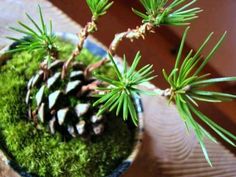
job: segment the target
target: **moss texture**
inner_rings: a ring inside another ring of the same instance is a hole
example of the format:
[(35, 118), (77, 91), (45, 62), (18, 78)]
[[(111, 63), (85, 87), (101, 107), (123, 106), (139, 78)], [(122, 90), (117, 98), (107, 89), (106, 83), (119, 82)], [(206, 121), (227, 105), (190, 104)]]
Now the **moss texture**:
[[(120, 118), (111, 118), (108, 122), (108, 127), (103, 135), (88, 142), (78, 139), (74, 139), (68, 142), (64, 141), (59, 134), (53, 136), (43, 129), (38, 131), (31, 122), (27, 121), (27, 108), (25, 104), (26, 85), (29, 79), (38, 69), (39, 64), (43, 57), (39, 52), (35, 51), (34, 53), (23, 52), (14, 54), (11, 60), (10, 60), (0, 68), (0, 126), (1, 146), (5, 146), (9, 153), (15, 161), (17, 163), (29, 172), (39, 176), (54, 177), (64, 176), (73, 177), (97, 177), (106, 176), (130, 154), (133, 142), (134, 132), (129, 130), (126, 125)], [(60, 49), (60, 58), (67, 58), (73, 48), (70, 44), (58, 40), (57, 44)], [(82, 54), (77, 58), (87, 64), (95, 61), (99, 59), (91, 54), (87, 50), (83, 50)], [(111, 73), (110, 67), (104, 69)]]

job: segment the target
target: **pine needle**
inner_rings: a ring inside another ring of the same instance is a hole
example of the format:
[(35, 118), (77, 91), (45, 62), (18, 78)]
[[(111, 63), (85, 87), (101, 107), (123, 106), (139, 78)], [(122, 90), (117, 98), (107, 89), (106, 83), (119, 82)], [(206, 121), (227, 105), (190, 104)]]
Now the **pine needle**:
[(98, 95), (100, 98), (92, 105), (97, 106), (103, 103), (98, 114), (102, 114), (106, 111), (111, 111), (115, 110), (117, 115), (122, 112), (123, 118), (125, 120), (127, 120), (130, 114), (133, 123), (137, 126), (138, 120), (137, 112), (135, 108), (133, 98), (140, 94), (155, 94), (149, 92), (151, 91), (140, 90), (137, 86), (145, 82), (147, 82), (155, 77), (151, 76), (153, 72), (152, 65), (147, 65), (136, 71), (137, 66), (141, 58), (140, 51), (136, 55), (130, 68), (128, 69), (125, 56), (124, 57), (124, 68), (123, 72), (120, 71), (116, 63), (111, 55), (108, 56), (112, 62), (118, 80), (111, 79), (106, 76), (96, 75), (96, 78), (100, 80), (109, 84), (110, 85), (104, 94)]
[[(200, 126), (194, 118), (202, 120), (205, 123), (220, 136), (220, 137), (233, 146), (236, 144), (231, 140), (236, 140), (236, 136), (235, 136), (223, 128), (218, 125), (205, 115), (198, 110), (199, 104), (198, 102), (211, 102), (216, 103), (226, 101), (231, 101), (232, 99), (236, 99), (236, 95), (225, 93), (220, 92), (208, 91), (201, 89), (210, 85), (214, 85), (221, 82), (225, 82), (236, 81), (236, 77), (230, 77), (216, 78), (208, 79), (209, 74), (199, 75), (206, 65), (210, 59), (219, 47), (225, 37), (226, 33), (223, 34), (223, 35), (204, 60), (200, 56), (200, 54), (207, 45), (213, 33), (210, 34), (200, 47), (194, 55), (192, 51), (188, 53), (187, 57), (183, 59), (182, 64), (181, 61), (182, 56), (184, 43), (189, 28), (187, 28), (184, 33), (174, 68), (172, 70), (169, 75), (165, 72), (163, 72), (165, 78), (170, 85), (172, 89), (172, 95), (174, 95), (170, 99), (175, 101), (178, 111), (183, 119), (188, 129), (190, 128), (195, 131), (195, 134), (201, 146), (203, 152), (208, 163), (212, 166), (210, 159), (208, 155), (207, 150), (204, 143), (204, 137), (208, 137), (215, 142), (215, 139), (205, 129)], [(200, 65), (200, 67), (197, 66)]]

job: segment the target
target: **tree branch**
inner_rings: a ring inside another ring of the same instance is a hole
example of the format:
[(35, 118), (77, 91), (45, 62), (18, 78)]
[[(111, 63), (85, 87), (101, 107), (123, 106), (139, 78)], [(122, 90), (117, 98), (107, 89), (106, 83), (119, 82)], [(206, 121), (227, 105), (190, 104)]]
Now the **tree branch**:
[(97, 27), (96, 20), (95, 18), (92, 18), (91, 22), (88, 22), (86, 26), (82, 29), (80, 33), (78, 33), (79, 41), (78, 45), (77, 45), (75, 50), (73, 52), (69, 58), (65, 63), (63, 66), (62, 73), (62, 79), (64, 79), (71, 64), (74, 59), (75, 61), (75, 58), (79, 55), (83, 48), (84, 43), (87, 37), (92, 33), (96, 31), (97, 31)]
[[(114, 38), (109, 47), (108, 52), (109, 53), (113, 56), (116, 54), (116, 51), (119, 45), (123, 39), (128, 39), (132, 42), (136, 39), (142, 38), (145, 39), (145, 35), (149, 32), (154, 33), (154, 25), (150, 23), (145, 23), (140, 26), (138, 26), (134, 29), (128, 29), (127, 31), (120, 33), (116, 34)], [(97, 63), (89, 65), (86, 69), (85, 72), (85, 76), (89, 76), (93, 70), (94, 70), (102, 66), (108, 62), (110, 60), (105, 57), (100, 61), (97, 62)]]

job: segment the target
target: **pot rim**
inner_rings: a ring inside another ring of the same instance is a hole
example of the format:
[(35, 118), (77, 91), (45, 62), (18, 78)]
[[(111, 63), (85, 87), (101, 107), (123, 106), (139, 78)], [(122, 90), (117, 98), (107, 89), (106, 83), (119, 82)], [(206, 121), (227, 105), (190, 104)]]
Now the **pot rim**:
[[(135, 140), (132, 151), (128, 157), (122, 161), (120, 165), (111, 172), (113, 173), (107, 176), (108, 177), (118, 177), (125, 173), (132, 164), (136, 158), (141, 148), (143, 138), (144, 130), (144, 114), (142, 102), (140, 97), (135, 95), (134, 100), (135, 106), (137, 111), (139, 120), (135, 135)], [(100, 43), (90, 38), (85, 41), (84, 48), (88, 49), (92, 54), (102, 57), (106, 57), (107, 53), (105, 47)], [(75, 45), (79, 42), (78, 36), (72, 33), (62, 32), (56, 32), (55, 35), (65, 41), (71, 42), (71, 43)], [(5, 157), (0, 157), (7, 165), (9, 165), (18, 172), (21, 176), (25, 176), (30, 177), (27, 173), (21, 171), (17, 164), (14, 164), (14, 162), (10, 160), (10, 159), (4, 151), (5, 150), (0, 149), (4, 153)], [(12, 45), (7, 45), (7, 46), (0, 50), (0, 66), (5, 61), (10, 58), (10, 54), (5, 54), (14, 43), (10, 44)], [(121, 58), (120, 58), (116, 56), (114, 58), (120, 70), (121, 68), (121, 71), (123, 67)]]

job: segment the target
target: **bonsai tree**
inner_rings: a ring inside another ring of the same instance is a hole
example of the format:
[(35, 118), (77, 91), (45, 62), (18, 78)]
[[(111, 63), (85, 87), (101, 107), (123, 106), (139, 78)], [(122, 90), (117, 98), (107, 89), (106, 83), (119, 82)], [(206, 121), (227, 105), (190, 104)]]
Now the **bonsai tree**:
[[(225, 32), (220, 39), (206, 57), (201, 56), (202, 51), (207, 45), (213, 34), (212, 32), (202, 44), (197, 51), (190, 50), (186, 57), (183, 56), (183, 50), (189, 27), (185, 30), (173, 68), (169, 74), (163, 69), (163, 75), (170, 87), (163, 90), (154, 91), (150, 90), (142, 90), (139, 86), (143, 85), (147, 82), (155, 78), (151, 64), (143, 66), (140, 70), (136, 70), (141, 58), (141, 53), (137, 52), (130, 67), (127, 66), (126, 57), (123, 57), (123, 68), (119, 67), (115, 59), (116, 51), (122, 40), (127, 39), (132, 42), (136, 39), (143, 38), (149, 33), (155, 33), (155, 29), (163, 25), (180, 26), (188, 26), (190, 21), (198, 17), (197, 14), (203, 11), (197, 7), (191, 7), (197, 0), (139, 0), (144, 8), (144, 12), (134, 9), (132, 11), (142, 19), (141, 25), (135, 28), (116, 34), (107, 51), (107, 56), (101, 60), (86, 67), (74, 59), (80, 55), (87, 37), (97, 31), (97, 24), (101, 16), (105, 15), (113, 3), (108, 0), (87, 0), (87, 3), (92, 13), (91, 21), (78, 33), (79, 42), (70, 56), (65, 60), (58, 59), (58, 53), (61, 50), (55, 44), (56, 35), (53, 33), (51, 21), (48, 29), (44, 21), (40, 6), (39, 11), (41, 24), (36, 23), (29, 14), (25, 14), (35, 27), (34, 29), (19, 21), (20, 28), (10, 28), (27, 36), (22, 39), (8, 37), (19, 44), (10, 52), (16, 52), (24, 50), (33, 51), (37, 49), (41, 50), (44, 54), (39, 70), (29, 81), (27, 87), (26, 102), (28, 106), (29, 117), (39, 129), (42, 123), (47, 124), (51, 133), (59, 132), (66, 137), (81, 137), (89, 140), (91, 136), (100, 136), (105, 128), (106, 113), (110, 112), (117, 115), (121, 115), (125, 121), (130, 119), (136, 127), (139, 121), (133, 98), (138, 97), (142, 94), (161, 95), (165, 97), (171, 102), (175, 103), (179, 113), (186, 126), (187, 130), (193, 129), (201, 147), (206, 159), (211, 166), (211, 163), (204, 142), (205, 137), (209, 138), (216, 143), (216, 139), (195, 120), (199, 119), (206, 124), (227, 142), (234, 146), (235, 136), (215, 123), (198, 109), (200, 102), (216, 102), (229, 101), (236, 98), (236, 95), (226, 93), (216, 92), (205, 89), (208, 86), (223, 82), (227, 82), (236, 81), (236, 77), (210, 78), (210, 73), (204, 74), (203, 70), (206, 65), (220, 46), (226, 35)], [(115, 73), (115, 77), (109, 77), (98, 70), (106, 65), (111, 66)]]

